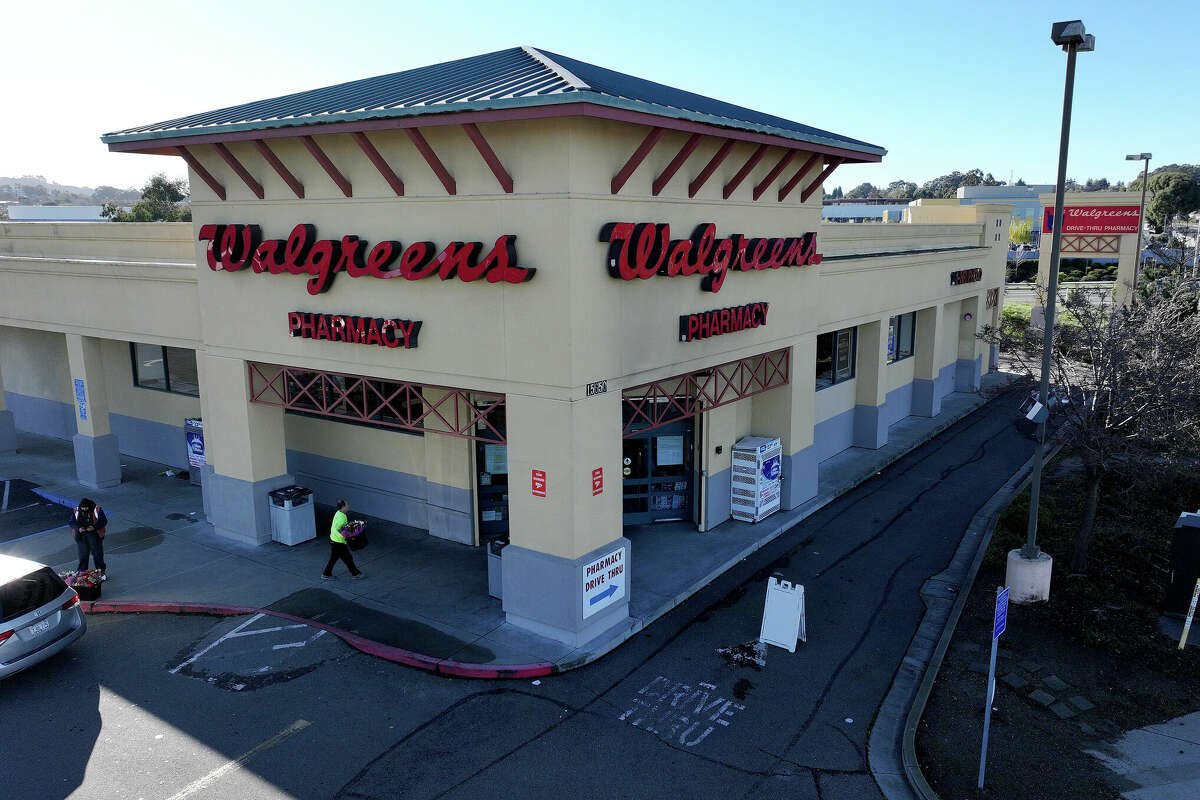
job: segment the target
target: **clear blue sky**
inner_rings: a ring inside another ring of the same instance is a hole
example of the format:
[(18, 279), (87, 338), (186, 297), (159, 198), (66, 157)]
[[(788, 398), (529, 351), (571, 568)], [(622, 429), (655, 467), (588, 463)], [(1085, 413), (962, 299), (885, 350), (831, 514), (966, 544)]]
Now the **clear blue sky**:
[(849, 187), (866, 180), (879, 185), (901, 178), (919, 182), (947, 172), (978, 167), (1000, 179), (1054, 182), (1066, 55), (1048, 40), (1051, 21), (1081, 18), (1097, 39), (1097, 51), (1079, 56), (1069, 177), (1129, 179), (1138, 172), (1123, 154), (1149, 150), (1156, 164), (1200, 162), (1200, 86), (1196, 2), (922, 2), (617, 2), (397, 2), (212, 0), (186, 3), (134, 0), (112, 3), (43, 1), (12, 3), (4, 12), (5, 81), (0, 104), (0, 175), (40, 174), (64, 184), (139, 186), (151, 172), (186, 173), (179, 158), (109, 153), (97, 138), (104, 132), (248, 101), (527, 44), (883, 145), (890, 151), (881, 164), (844, 167), (830, 183)]

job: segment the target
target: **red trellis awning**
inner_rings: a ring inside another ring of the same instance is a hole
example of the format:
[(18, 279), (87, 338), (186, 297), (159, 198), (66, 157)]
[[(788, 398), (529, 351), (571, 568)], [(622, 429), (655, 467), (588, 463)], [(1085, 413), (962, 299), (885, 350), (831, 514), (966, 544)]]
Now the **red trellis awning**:
[(427, 432), (498, 443), (506, 443), (505, 433), (494, 424), (496, 410), (503, 410), (505, 397), (498, 394), (307, 369), (251, 363), (248, 368), (251, 402), (279, 407), (306, 414), (409, 431)]
[(771, 352), (625, 389), (622, 398), (625, 417), (623, 437), (660, 427), (733, 402), (788, 384), (790, 368), (789, 347)]

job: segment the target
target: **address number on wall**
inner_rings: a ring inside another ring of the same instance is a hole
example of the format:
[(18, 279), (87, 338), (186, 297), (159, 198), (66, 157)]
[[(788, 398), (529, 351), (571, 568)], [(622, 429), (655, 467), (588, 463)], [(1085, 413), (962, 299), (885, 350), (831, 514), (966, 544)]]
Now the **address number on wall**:
[(607, 381), (599, 381), (587, 384), (587, 396), (591, 397), (597, 395), (602, 394), (607, 392)]

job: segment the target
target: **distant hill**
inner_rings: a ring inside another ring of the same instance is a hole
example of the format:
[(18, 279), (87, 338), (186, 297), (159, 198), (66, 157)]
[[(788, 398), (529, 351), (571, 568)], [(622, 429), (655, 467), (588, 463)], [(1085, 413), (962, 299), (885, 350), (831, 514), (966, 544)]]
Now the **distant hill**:
[(42, 175), (26, 175), (19, 178), (0, 176), (0, 201), (17, 201), (24, 204), (39, 205), (91, 205), (112, 202), (126, 205), (134, 203), (140, 198), (140, 191), (133, 189), (125, 189), (104, 185), (95, 188), (60, 184), (48, 180)]

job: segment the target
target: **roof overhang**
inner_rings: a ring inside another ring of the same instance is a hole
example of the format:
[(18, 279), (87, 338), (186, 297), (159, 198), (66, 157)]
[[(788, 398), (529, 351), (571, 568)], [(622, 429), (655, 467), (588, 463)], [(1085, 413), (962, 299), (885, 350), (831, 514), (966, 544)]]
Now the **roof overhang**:
[(571, 93), (454, 104), (443, 111), (430, 106), (367, 111), (123, 134), (111, 133), (100, 137), (110, 151), (177, 155), (176, 146), (185, 145), (410, 128), (575, 116), (600, 118), (837, 156), (845, 163), (880, 162), (887, 149), (869, 144), (851, 144), (845, 141), (679, 109), (665, 115), (661, 106), (606, 95)]

